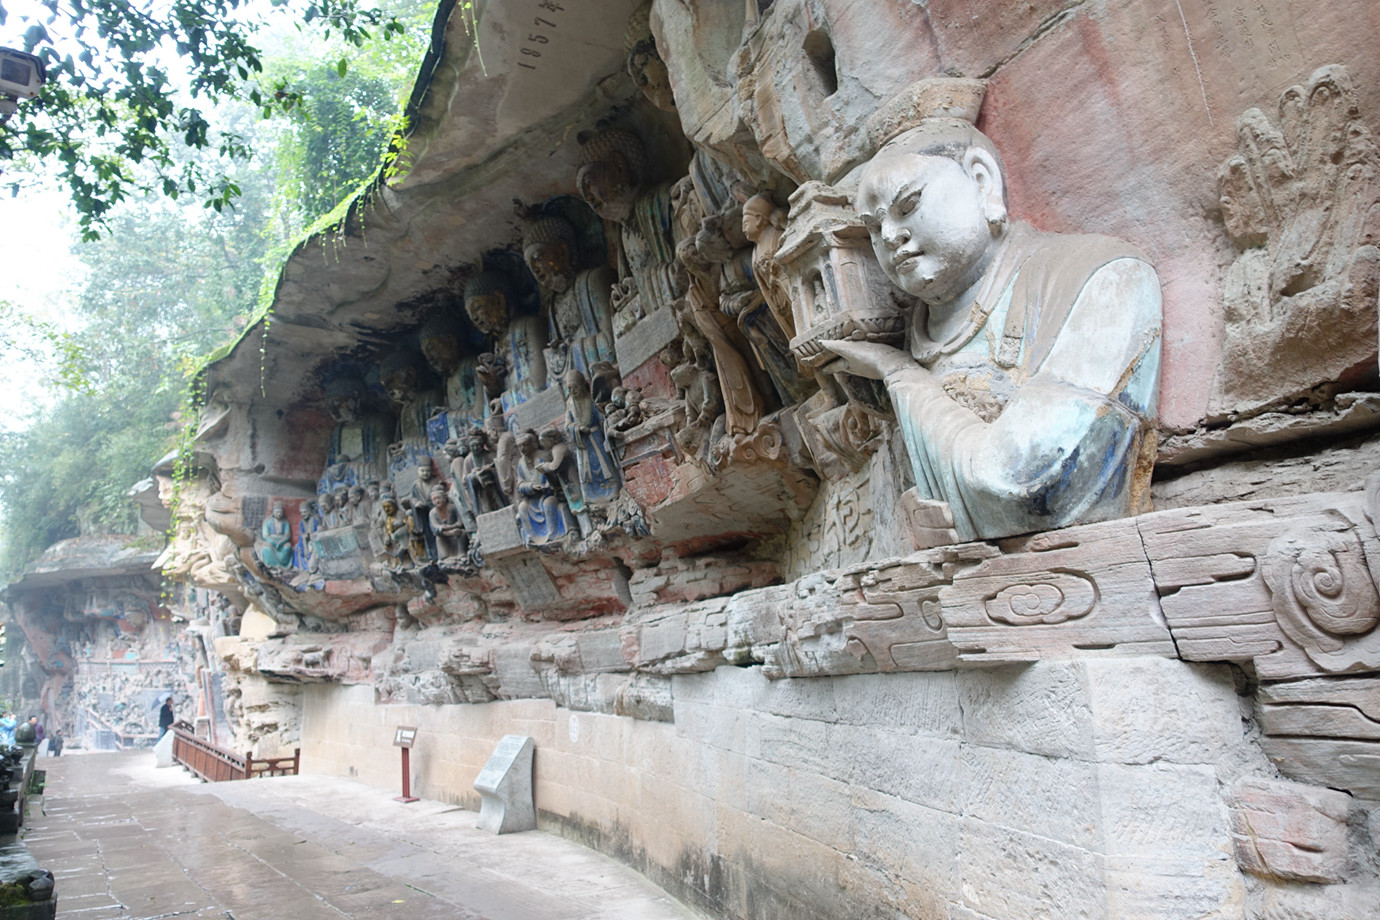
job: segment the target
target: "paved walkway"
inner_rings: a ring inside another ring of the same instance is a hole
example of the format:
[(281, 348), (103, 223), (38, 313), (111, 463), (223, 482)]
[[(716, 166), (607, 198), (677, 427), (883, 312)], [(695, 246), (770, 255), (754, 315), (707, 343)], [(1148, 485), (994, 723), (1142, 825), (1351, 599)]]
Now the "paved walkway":
[(308, 775), (202, 785), (179, 767), (155, 769), (151, 751), (41, 758), (37, 766), (48, 771), (46, 797), (33, 800), (25, 839), (39, 864), (56, 874), (59, 918), (73, 920), (207, 918), (222, 920), (353, 920), (358, 917), (415, 920), (689, 920), (699, 917), (634, 871), (566, 839), (536, 831), (496, 837), (475, 829), (475, 813), (427, 800), (405, 805), (390, 800), (393, 793), (341, 778)]

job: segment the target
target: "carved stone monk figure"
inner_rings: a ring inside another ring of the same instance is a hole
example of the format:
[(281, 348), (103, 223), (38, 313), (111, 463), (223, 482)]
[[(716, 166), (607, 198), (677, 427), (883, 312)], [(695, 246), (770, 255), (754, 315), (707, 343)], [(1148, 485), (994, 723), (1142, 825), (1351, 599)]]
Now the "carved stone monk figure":
[(450, 499), (446, 489), (438, 483), (431, 488), (429, 519), (430, 529), (434, 537), (437, 549), (436, 556), (439, 561), (453, 561), (462, 557), (466, 551), (468, 538), (463, 526), (458, 509), (450, 503)]
[(886, 382), (914, 469), (919, 530), (932, 532), (929, 543), (997, 537), (1134, 514), (1147, 491), (1154, 452), (1160, 350), (1161, 294), (1156, 272), (1133, 247), (1099, 236), (1047, 234), (1008, 220), (1001, 162), (991, 141), (962, 118), (927, 118), (888, 141), (862, 171), (856, 207), (870, 234), (877, 259), (892, 282), (921, 301), (907, 323), (907, 351), (880, 343), (828, 342), (849, 372)]
[(287, 567), (292, 565), (292, 545), (291, 524), (286, 518), (282, 503), (275, 502), (272, 507), (271, 516), (264, 520), (261, 529), (264, 545), (261, 551), (261, 559), (267, 567)]

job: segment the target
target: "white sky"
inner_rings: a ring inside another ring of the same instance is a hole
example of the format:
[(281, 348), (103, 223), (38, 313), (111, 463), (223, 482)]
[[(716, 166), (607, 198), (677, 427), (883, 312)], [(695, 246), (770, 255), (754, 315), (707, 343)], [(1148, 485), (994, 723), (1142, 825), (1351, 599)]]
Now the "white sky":
[[(58, 191), (30, 189), (15, 197), (0, 194), (0, 241), (0, 300), (7, 300), (23, 312), (72, 332), (75, 301), (85, 281), (86, 268), (72, 250), (75, 222), (71, 203)], [(0, 360), (0, 426), (11, 429), (22, 427), (31, 410), (48, 399), (43, 369), (8, 349)], [(12, 341), (17, 333), (13, 330), (3, 330), (5, 340)]]

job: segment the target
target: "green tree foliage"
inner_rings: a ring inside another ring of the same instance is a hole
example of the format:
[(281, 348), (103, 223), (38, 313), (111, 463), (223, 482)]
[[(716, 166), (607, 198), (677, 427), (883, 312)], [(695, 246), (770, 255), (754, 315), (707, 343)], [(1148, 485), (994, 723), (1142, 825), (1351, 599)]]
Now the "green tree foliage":
[(374, 176), (404, 127), (402, 113), (413, 75), (427, 45), (434, 6), (418, 0), (395, 0), (387, 9), (405, 27), (398, 37), (386, 43), (374, 42), (358, 50), (339, 40), (325, 44), (302, 41), (300, 36), (290, 36), (267, 58), (263, 75), (284, 93), (273, 143), (276, 188), (273, 225), (277, 233), (293, 237), (356, 192), (361, 182)]
[(177, 427), (173, 418), (184, 396), (184, 365), (237, 330), (235, 315), (247, 312), (257, 295), (263, 242), (241, 209), (219, 213), (155, 202), (151, 208), (122, 208), (110, 221), (110, 234), (82, 249), (91, 274), (78, 306), (85, 328), (74, 338), (81, 351), (73, 372), (81, 384), (27, 429), (0, 433), (0, 497), (4, 503), (5, 547), (0, 567), (13, 574), (52, 542), (84, 532), (133, 532), (137, 520), (126, 493), (172, 445)]
[[(25, 153), (27, 168), (55, 163), (79, 213), (84, 238), (96, 238), (114, 206), (134, 193), (156, 192), (175, 198), (185, 193), (202, 196), (206, 205), (219, 210), (240, 195), (240, 185), (205, 158), (178, 156), (178, 149), (214, 150), (231, 159), (246, 159), (252, 151), (243, 134), (216, 128), (217, 105), (239, 99), (271, 111), (298, 99), (283, 85), (260, 80), (265, 65), (257, 37), (268, 22), (320, 29), (321, 35), (359, 47), (375, 32), (389, 38), (403, 29), (395, 17), (352, 0), (271, 0), (269, 7), (237, 0), (40, 0), (42, 15), (19, 15), (23, 48), (45, 60), (48, 78), (37, 107), (26, 105), (24, 115), (0, 130), (0, 160)], [(0, 27), (10, 25), (4, 5), (0, 5)]]
[[(129, 197), (99, 213), (106, 232), (76, 249), (91, 272), (75, 309), (82, 331), (69, 338), (48, 325), (31, 321), (30, 350), (67, 347), (61, 368), (71, 389), (53, 408), (22, 431), (0, 431), (0, 526), (5, 538), (0, 554), (0, 576), (15, 574), (54, 541), (82, 533), (133, 532), (137, 519), (126, 494), (176, 443), (187, 370), (203, 355), (239, 333), (277, 274), (279, 261), (301, 231), (378, 172), (422, 52), (431, 9), (415, 1), (394, 9), (410, 28), (403, 40), (356, 49), (344, 35), (326, 43), (277, 39), (266, 44), (257, 74), (283, 94), (267, 122), (251, 99), (222, 103), (206, 117), (246, 143), (239, 170), (230, 180), (239, 194), (234, 207), (207, 208), (183, 195)], [(131, 175), (206, 175), (218, 167), (214, 150), (169, 148), (166, 166), (152, 161), (129, 169)], [(13, 352), (14, 342), (0, 342), (0, 359)], [(141, 178), (125, 188), (158, 187)]]

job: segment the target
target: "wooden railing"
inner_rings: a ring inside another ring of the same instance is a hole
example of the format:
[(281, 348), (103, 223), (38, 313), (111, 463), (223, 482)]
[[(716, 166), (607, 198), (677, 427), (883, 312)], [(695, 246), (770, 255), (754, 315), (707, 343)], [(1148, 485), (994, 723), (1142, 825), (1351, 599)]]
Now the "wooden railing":
[(173, 752), (174, 759), (202, 779), (209, 782), (240, 780), (264, 776), (298, 775), (300, 766), (300, 748), (295, 749), (292, 757), (256, 758), (251, 754), (242, 755), (217, 746), (197, 736), (191, 726), (185, 722), (177, 722), (171, 729), (174, 735)]

